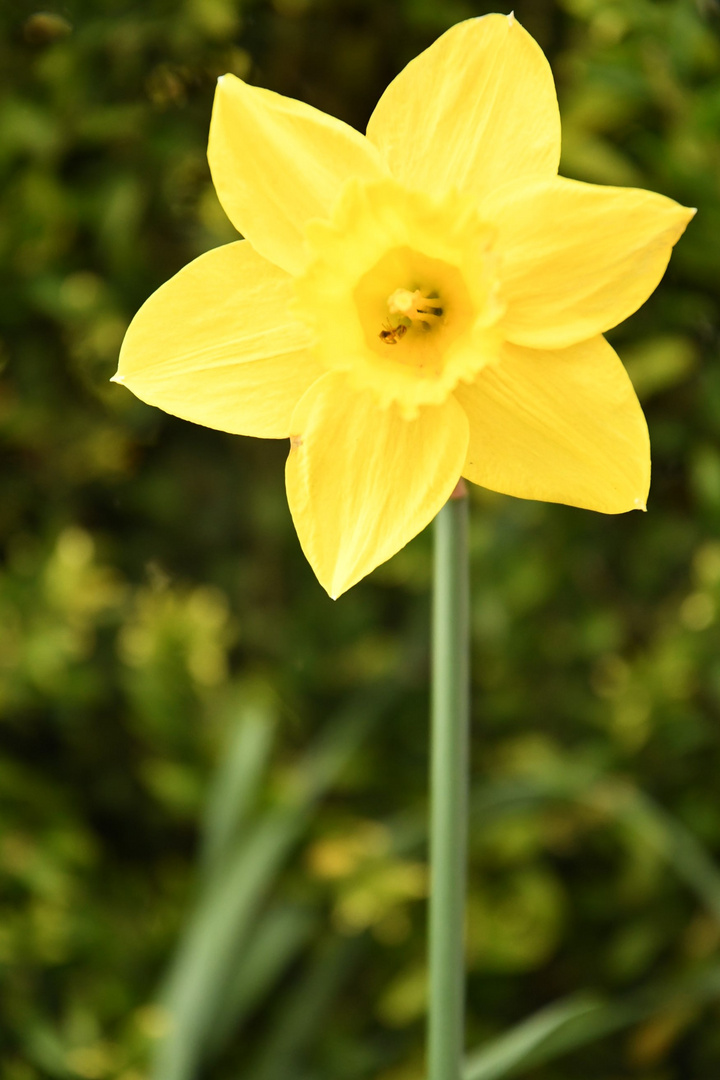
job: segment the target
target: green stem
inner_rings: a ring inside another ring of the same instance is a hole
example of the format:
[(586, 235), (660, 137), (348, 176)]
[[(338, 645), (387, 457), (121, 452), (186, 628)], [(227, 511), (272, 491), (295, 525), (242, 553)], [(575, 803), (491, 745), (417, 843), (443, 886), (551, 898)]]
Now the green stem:
[(428, 1045), (428, 1080), (460, 1080), (464, 1043), (464, 923), (466, 868), (469, 737), (469, 631), (468, 516), (466, 491), (461, 481), (454, 495), (436, 517), (433, 607), (431, 773), (429, 962), (430, 975)]

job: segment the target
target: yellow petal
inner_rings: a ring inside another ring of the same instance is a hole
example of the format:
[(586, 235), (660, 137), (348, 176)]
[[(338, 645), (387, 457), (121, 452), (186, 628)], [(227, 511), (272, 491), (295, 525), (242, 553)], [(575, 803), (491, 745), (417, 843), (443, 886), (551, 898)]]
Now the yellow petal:
[(501, 324), (509, 340), (535, 348), (558, 348), (582, 341), (614, 326), (634, 312), (649, 296), (661, 280), (673, 247), (695, 212), (661, 195), (640, 189), (607, 187), (560, 178), (528, 186), (517, 183), (489, 198), (480, 210), (498, 229), (497, 248), (501, 257), (502, 296), (508, 307)]
[(291, 277), (258, 255), (246, 240), (212, 250), (190, 263), (151, 296), (133, 319), (123, 343), (116, 381), (123, 383), (144, 401), (187, 420), (233, 433), (275, 438), (288, 437), (293, 409), (310, 384), (322, 373), (308, 349), (308, 330), (287, 314)]
[(613, 514), (645, 507), (650, 477), (649, 441), (645, 419), (629, 379), (615, 351), (601, 336), (563, 350), (541, 351), (506, 344), (500, 364), (483, 369), (473, 385), (456, 388), (455, 395), (467, 413), (470, 423), (470, 444), (463, 475), (479, 485), (517, 497), (563, 503)]
[(551, 70), (539, 46), (514, 18), (493, 14), (456, 24), (408, 65), (387, 88), (370, 119), (367, 130), (368, 138), (381, 150), (395, 178), (410, 187), (441, 195), (454, 187), (478, 199), (503, 184), (524, 177), (549, 178), (557, 173), (560, 150), (560, 118)]
[(287, 463), (286, 480), (289, 504), (301, 545), (321, 584), (334, 599), (398, 551), (428, 524), (451, 494), (459, 478), (467, 450), (468, 422), (461, 408), (452, 397), (440, 406), (425, 406), (415, 420), (403, 420), (395, 406), (380, 409), (371, 391), (351, 391), (342, 373), (328, 373), (308, 390), (293, 415), (292, 449)]
[(387, 173), (375, 148), (362, 135), (344, 123), (301, 102), (258, 87), (251, 86), (232, 75), (224, 75), (218, 82), (211, 122), (208, 153), (213, 182), (222, 205), (235, 227), (268, 259), (294, 274), (304, 266), (303, 227), (309, 219), (328, 216), (344, 182), (349, 178), (378, 179)]

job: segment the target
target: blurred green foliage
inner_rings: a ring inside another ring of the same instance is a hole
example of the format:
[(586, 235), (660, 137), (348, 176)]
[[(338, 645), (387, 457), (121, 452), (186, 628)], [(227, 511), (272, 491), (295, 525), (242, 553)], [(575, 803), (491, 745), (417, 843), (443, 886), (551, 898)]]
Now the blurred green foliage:
[[(223, 1080), (419, 1080), (423, 1070), (428, 535), (422, 536), (335, 605), (326, 598), (299, 553), (281, 482), (284, 445), (228, 437), (165, 417), (108, 382), (127, 321), (150, 292), (198, 253), (234, 237), (212, 191), (204, 154), (214, 83), (225, 70), (307, 101), (362, 128), (384, 84), (451, 23), (489, 8), (466, 0), (71, 0), (43, 11), (15, 0), (0, 12), (0, 172), (3, 194), (0, 222), (0, 543), (0, 1074), (3, 1080)], [(654, 298), (612, 336), (647, 408), (655, 459), (650, 512), (615, 518), (473, 492), (474, 788), (469, 935), (469, 1080), (521, 1075), (537, 1080), (712, 1080), (720, 1069), (720, 851), (720, 366), (717, 361), (720, 241), (720, 20), (714, 0), (516, 0), (516, 14), (549, 53), (556, 74), (565, 124), (563, 173), (594, 182), (646, 186), (700, 208)]]

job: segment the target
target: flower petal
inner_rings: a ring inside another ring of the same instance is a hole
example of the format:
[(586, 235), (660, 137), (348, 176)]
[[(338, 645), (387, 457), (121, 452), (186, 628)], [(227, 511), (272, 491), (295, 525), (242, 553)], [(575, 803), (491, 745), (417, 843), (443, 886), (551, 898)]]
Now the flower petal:
[(210, 251), (190, 263), (151, 296), (133, 319), (123, 343), (116, 381), (126, 384), (141, 400), (190, 421), (233, 433), (275, 438), (288, 437), (293, 409), (310, 384), (323, 373), (308, 350), (308, 330), (288, 315), (287, 306), (291, 297), (290, 276), (258, 255), (247, 241), (240, 241)]
[(382, 152), (394, 177), (408, 186), (432, 194), (443, 194), (454, 188), (479, 198), (505, 183), (524, 177), (548, 178), (556, 174), (560, 153), (560, 118), (551, 69), (539, 46), (513, 17), (494, 14), (461, 22), (442, 35), (433, 45), (409, 63), (384, 92), (368, 123), (367, 136)]
[(470, 445), (462, 475), (479, 485), (518, 497), (563, 503), (613, 514), (645, 506), (650, 476), (649, 442), (645, 419), (628, 376), (613, 348), (601, 336), (563, 350), (541, 351), (506, 344), (500, 364), (483, 369), (472, 386), (459, 387), (455, 392), (470, 421)]
[(395, 407), (379, 408), (371, 391), (351, 392), (343, 374), (329, 373), (311, 387), (300, 402), (293, 417), (292, 446), (286, 469), (288, 500), (301, 545), (321, 584), (334, 599), (394, 554), (426, 526), (450, 496), (460, 476), (467, 450), (468, 426), (464, 413), (452, 396), (441, 405), (425, 407), (414, 421), (403, 420)]
[(695, 212), (661, 195), (641, 189), (607, 187), (558, 178), (533, 185), (513, 184), (486, 201), (480, 210), (498, 229), (498, 247), (502, 260), (502, 296), (509, 308), (501, 324), (510, 340), (535, 348), (562, 348), (611, 328), (633, 313), (649, 296), (661, 280), (673, 247)]
[(352, 176), (370, 180), (388, 175), (377, 151), (367, 139), (348, 125), (301, 102), (246, 83), (232, 75), (224, 75), (218, 82), (211, 121), (208, 156), (214, 185), (222, 205), (234, 225), (264, 257), (294, 274), (304, 266), (303, 229), (307, 220), (328, 216), (343, 183)]

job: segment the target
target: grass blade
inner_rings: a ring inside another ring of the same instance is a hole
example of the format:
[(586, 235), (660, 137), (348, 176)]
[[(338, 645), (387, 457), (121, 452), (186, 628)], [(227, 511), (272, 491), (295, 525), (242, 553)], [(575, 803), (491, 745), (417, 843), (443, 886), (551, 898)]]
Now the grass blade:
[(700, 1005), (720, 998), (720, 965), (716, 964), (685, 978), (641, 989), (613, 1002), (576, 997), (554, 1004), (525, 1020), (467, 1058), (463, 1072), (463, 1080), (506, 1080), (613, 1033), (630, 1027), (667, 1009)]
[(244, 952), (243, 963), (239, 966), (214, 1019), (211, 1048), (218, 1048), (247, 1017), (271, 989), (279, 977), (307, 944), (318, 921), (309, 911), (297, 908), (281, 907), (271, 909), (257, 926)]
[[(278, 873), (308, 827), (315, 804), (325, 794), (358, 746), (371, 725), (396, 697), (396, 689), (382, 688), (376, 693), (363, 693), (343, 714), (329, 722), (316, 742), (294, 770), (275, 805), (248, 820), (215, 871), (207, 879), (191, 915), (159, 997), (173, 1024), (167, 1037), (158, 1046), (151, 1075), (156, 1080), (192, 1080), (208, 1050), (222, 1045), (221, 1031), (228, 1032), (237, 1020), (229, 1006), (232, 994), (254, 948), (263, 905)], [(248, 799), (233, 802), (229, 795), (217, 796), (214, 820), (224, 822), (214, 843), (217, 851), (225, 845), (230, 821), (238, 821), (239, 812)], [(264, 737), (255, 732), (255, 767), (245, 775), (257, 775), (263, 755)], [(221, 785), (226, 787), (229, 770), (220, 769)], [(243, 993), (238, 993), (238, 1009), (243, 1006)]]
[(266, 770), (271, 750), (276, 723), (275, 718), (267, 708), (257, 702), (244, 709), (242, 718), (232, 732), (226, 752), (222, 758), (208, 796), (203, 822), (200, 860), (205, 874), (210, 873), (221, 864), (231, 849), (239, 829), (254, 807)]
[(256, 1064), (247, 1072), (248, 1080), (291, 1080), (298, 1075), (301, 1057), (312, 1041), (327, 1015), (339, 987), (345, 979), (359, 950), (359, 939), (340, 939), (333, 937), (323, 942), (312, 964), (298, 983), (283, 1000), (273, 1023), (264, 1040), (264, 1047)]

